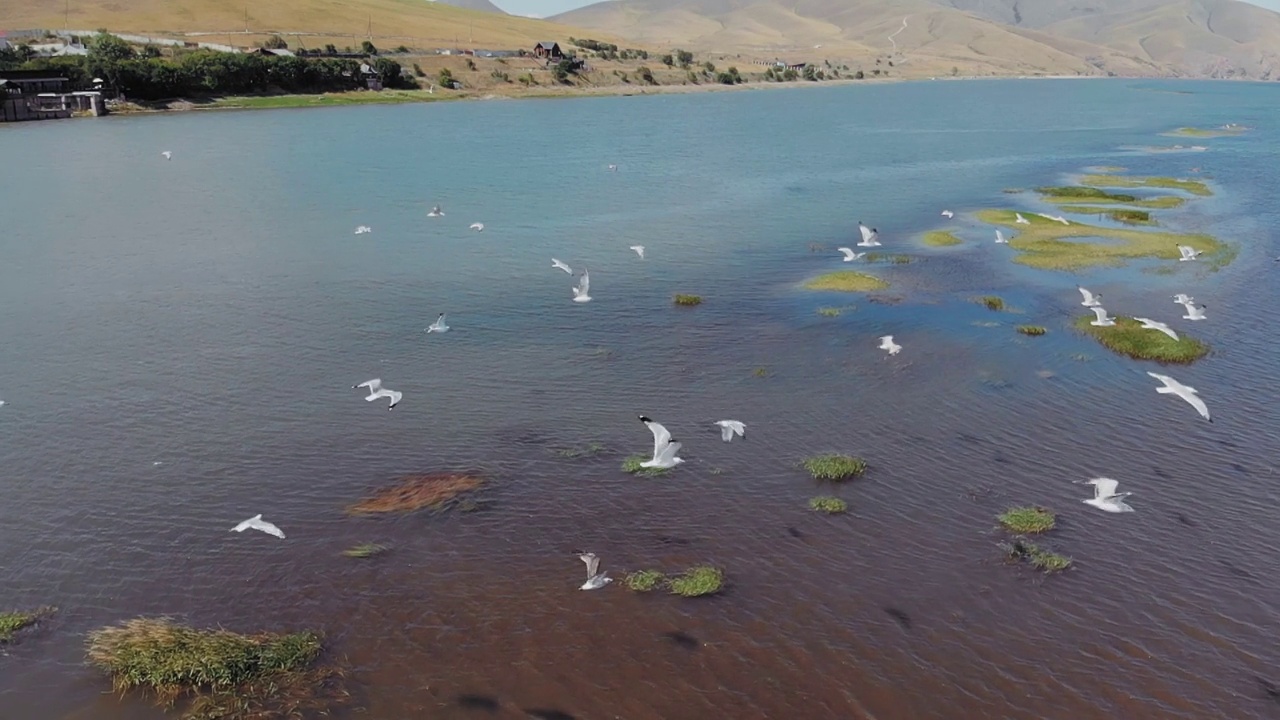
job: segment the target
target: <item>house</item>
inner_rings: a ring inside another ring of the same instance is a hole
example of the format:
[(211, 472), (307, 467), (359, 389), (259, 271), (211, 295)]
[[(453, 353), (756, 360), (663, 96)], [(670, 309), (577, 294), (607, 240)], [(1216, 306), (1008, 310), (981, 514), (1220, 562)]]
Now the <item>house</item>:
[(384, 89), (378, 71), (372, 66), (366, 63), (360, 63), (360, 73), (362, 79), (369, 90), (380, 91)]
[(535, 57), (551, 59), (559, 59), (564, 56), (557, 42), (540, 42), (535, 47), (533, 53)]
[(67, 92), (68, 78), (57, 76), (46, 70), (0, 70), (0, 81), (5, 81), (5, 88), (12, 94), (30, 95)]

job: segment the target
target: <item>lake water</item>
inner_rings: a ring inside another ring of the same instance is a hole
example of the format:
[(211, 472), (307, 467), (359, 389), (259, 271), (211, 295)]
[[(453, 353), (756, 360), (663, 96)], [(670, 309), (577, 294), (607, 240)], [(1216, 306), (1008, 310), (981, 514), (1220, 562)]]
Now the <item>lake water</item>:
[[(546, 718), (701, 719), (1269, 718), (1280, 714), (1276, 555), (1280, 410), (1275, 403), (1280, 205), (1275, 85), (1114, 81), (934, 82), (689, 95), (128, 117), (1, 127), (0, 348), (0, 608), (57, 605), (59, 614), (0, 654), (0, 719), (149, 720), (163, 715), (142, 699), (120, 700), (83, 658), (86, 631), (142, 614), (243, 631), (318, 628), (349, 669), (353, 702), (335, 718)], [(1137, 174), (1208, 176), (1216, 195), (1156, 215), (1171, 228), (1212, 233), (1240, 248), (1234, 264), (1176, 263), (1171, 275), (1119, 268), (1064, 275), (1016, 266), (970, 213), (985, 207), (1046, 208), (1001, 190), (1053, 184), (1095, 165), (1120, 165)], [(1216, 418), (1210, 425), (1144, 374), (1160, 367), (1115, 356), (1068, 327), (1080, 312), (1077, 282), (1103, 294), (1111, 312), (1154, 316), (1214, 344), (1210, 358), (1168, 373), (1199, 389)], [(402, 475), (448, 469), (480, 469), (491, 481), (482, 512), (358, 520), (344, 506)], [(631, 593), (619, 584), (585, 593), (577, 550), (594, 550), (611, 573), (712, 562), (727, 571), (728, 591), (700, 601)], [(881, 302), (798, 290), (804, 278), (845, 266), (833, 248), (854, 241), (858, 219), (880, 228), (885, 251), (915, 255), (917, 262), (871, 269), (893, 283)], [(1073, 570), (1050, 578), (1003, 562), (993, 515), (1013, 504), (1044, 504), (1060, 513), (1048, 545), (1076, 559)], [(848, 516), (820, 517), (805, 506), (820, 491), (796, 462), (826, 450), (861, 454), (871, 465), (866, 477), (834, 490), (851, 504)], [(685, 465), (666, 478), (623, 475), (620, 458), (652, 448), (638, 413), (663, 421), (684, 444)], [(1101, 475), (1119, 479), (1137, 512), (1113, 516), (1081, 504), (1090, 489), (1071, 482)], [(1243, 136), (1205, 140), (1160, 137), (1169, 128), (1231, 123), (1255, 127)], [(571, 277), (550, 267), (551, 256), (591, 271), (593, 303), (571, 303)], [(350, 387), (375, 375), (405, 396), (393, 413)], [(288, 540), (226, 530), (256, 512), (284, 528)], [(1208, 306), (1209, 320), (1189, 328), (1170, 296), (1182, 291)], [(919, 232), (953, 226), (965, 245), (926, 249)], [(392, 545), (388, 555), (360, 562), (340, 553), (360, 541)], [(724, 445), (712, 421), (744, 420), (748, 437)], [(595, 458), (563, 459), (553, 451), (597, 441), (607, 449)], [(991, 313), (971, 298), (997, 293), (1019, 312)], [(1208, 144), (1204, 153), (1144, 153), (1131, 147)], [(875, 338), (892, 333), (905, 350), (887, 359)], [(700, 308), (673, 308), (676, 292), (704, 295)], [(422, 333), (438, 312), (448, 312), (449, 334)], [(1050, 328), (1040, 339), (1012, 332), (1027, 321)]]

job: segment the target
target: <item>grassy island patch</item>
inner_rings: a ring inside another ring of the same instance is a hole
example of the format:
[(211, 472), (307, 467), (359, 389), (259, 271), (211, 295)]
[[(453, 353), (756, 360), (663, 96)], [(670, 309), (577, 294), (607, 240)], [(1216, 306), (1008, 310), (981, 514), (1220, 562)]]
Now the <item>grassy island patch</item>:
[(470, 474), (442, 472), (403, 477), (394, 485), (382, 489), (349, 507), (348, 513), (358, 515), (410, 512), (426, 508), (444, 509), (464, 494), (477, 490), (484, 484), (482, 478)]
[(666, 578), (664, 574), (656, 570), (640, 570), (628, 574), (624, 579), (624, 583), (628, 589), (638, 592), (648, 592), (656, 589), (666, 582)]
[(593, 441), (582, 447), (565, 447), (557, 448), (552, 451), (555, 456), (564, 459), (576, 459), (593, 457), (599, 454), (605, 450), (605, 446), (597, 441)]
[(1207, 185), (1201, 181), (1179, 179), (1171, 177), (1132, 177), (1104, 174), (1094, 174), (1085, 176), (1080, 179), (1082, 184), (1100, 187), (1123, 188), (1152, 188), (1181, 190), (1199, 196), (1209, 196), (1213, 194)]
[(1050, 531), (1055, 525), (1056, 521), (1054, 513), (1042, 507), (1014, 507), (998, 515), (997, 519), (1004, 528), (1012, 532), (1022, 534), (1036, 534)]
[(390, 549), (386, 546), (374, 543), (362, 543), (343, 551), (343, 555), (347, 557), (359, 559), (365, 559), (379, 555)]
[(1105, 217), (1117, 222), (1133, 225), (1155, 225), (1156, 221), (1152, 219), (1150, 212), (1146, 210), (1122, 209), (1073, 205), (1063, 205), (1060, 209), (1065, 212), (1080, 214), (1093, 214)]
[(687, 570), (681, 575), (670, 579), (668, 585), (672, 593), (685, 597), (697, 597), (715, 594), (722, 589), (724, 581), (723, 571), (712, 566), (697, 566)]
[(701, 296), (689, 294), (676, 294), (674, 297), (674, 303), (679, 306), (684, 306), (688, 307), (700, 305), (703, 301)]
[(889, 283), (877, 277), (860, 272), (847, 270), (827, 273), (808, 280), (804, 285), (806, 289), (818, 291), (859, 292), (872, 292), (889, 288)]
[(993, 311), (1001, 311), (1005, 308), (1005, 304), (1002, 298), (998, 296), (980, 296), (975, 301)]
[(846, 512), (848, 508), (847, 502), (837, 497), (829, 496), (820, 496), (810, 499), (808, 504), (810, 509), (819, 512), (830, 514), (837, 514)]
[(43, 618), (56, 612), (56, 608), (43, 608), (32, 611), (20, 611), (0, 612), (0, 644), (11, 642), (18, 632), (34, 625)]
[(1015, 328), (1018, 333), (1029, 336), (1041, 336), (1046, 334), (1047, 330), (1043, 326), (1033, 325), (1020, 325)]
[(1231, 127), (1209, 128), (1182, 127), (1162, 134), (1162, 135), (1177, 137), (1211, 138), (1235, 136), (1243, 133), (1245, 128)]
[(1072, 563), (1072, 559), (1057, 553), (1048, 550), (1028, 541), (1019, 538), (1002, 546), (1010, 560), (1024, 560), (1030, 563), (1034, 567), (1047, 573), (1059, 572), (1067, 569)]
[[(1058, 204), (1087, 202), (1095, 204), (1120, 204), (1152, 209), (1169, 209), (1178, 207), (1187, 202), (1185, 198), (1177, 196), (1160, 196), (1149, 198), (1140, 198), (1131, 194), (1109, 192), (1095, 187), (1075, 186), (1059, 186), (1057, 187), (1041, 187), (1036, 190), (1044, 200)], [(1090, 177), (1107, 178), (1113, 177), (1099, 175)]]
[[(1010, 247), (1019, 252), (1014, 262), (1041, 269), (1072, 271), (1094, 266), (1120, 266), (1129, 260), (1144, 258), (1175, 260), (1180, 257), (1177, 245), (1187, 245), (1202, 251), (1207, 259), (1229, 255), (1229, 247), (1208, 235), (1102, 227), (1075, 222), (1066, 225), (1035, 215), (1027, 216), (1028, 224), (1017, 224), (1013, 210), (983, 210), (978, 213), (978, 219), (983, 222), (1017, 229), (1019, 234), (1010, 241)], [(1103, 242), (1083, 241), (1093, 239)]]
[(656, 476), (666, 474), (671, 468), (662, 468), (642, 467), (641, 464), (652, 459), (651, 457), (643, 455), (634, 455), (626, 457), (623, 461), (621, 467), (624, 472), (632, 474), (644, 476)]
[(958, 245), (963, 242), (952, 233), (947, 231), (931, 231), (925, 233), (922, 238), (925, 245), (935, 247), (942, 247)]
[(88, 658), (91, 664), (112, 676), (114, 689), (121, 694), (135, 689), (155, 696), (160, 704), (170, 706), (183, 697), (192, 700), (182, 716), (187, 720), (265, 720), (309, 716), (341, 701), (345, 695), (338, 686), (342, 673), (336, 669), (314, 667), (323, 647), (319, 634), (311, 632), (244, 635), (222, 630), (198, 630), (163, 619), (140, 618), (92, 631), (88, 639)]
[(860, 458), (846, 455), (834, 454), (812, 456), (803, 461), (803, 466), (815, 480), (839, 481), (862, 475), (866, 469), (866, 462)]
[(1141, 323), (1127, 317), (1114, 317), (1116, 325), (1105, 327), (1094, 326), (1089, 324), (1096, 318), (1092, 315), (1078, 317), (1073, 324), (1076, 329), (1095, 338), (1100, 344), (1116, 353), (1135, 359), (1177, 364), (1189, 364), (1205, 356), (1209, 351), (1209, 345), (1179, 332), (1179, 339), (1175, 340), (1160, 331), (1142, 328)]

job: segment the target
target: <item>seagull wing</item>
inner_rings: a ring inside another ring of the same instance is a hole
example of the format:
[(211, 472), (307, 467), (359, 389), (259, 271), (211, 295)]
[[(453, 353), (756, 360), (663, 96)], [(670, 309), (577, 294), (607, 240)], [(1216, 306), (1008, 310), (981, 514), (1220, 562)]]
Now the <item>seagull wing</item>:
[(1083, 302), (1086, 306), (1092, 305), (1095, 301), (1095, 296), (1092, 292), (1085, 288), (1078, 286), (1078, 291), (1082, 294)]
[(581, 276), (578, 288), (581, 295), (586, 295), (589, 290), (589, 275), (585, 268)]
[(659, 465), (670, 465), (675, 458), (677, 453), (682, 446), (681, 442), (671, 442), (663, 448), (662, 452), (656, 455), (655, 458)]
[(371, 392), (375, 392), (379, 390), (381, 386), (381, 379), (375, 378), (352, 387), (357, 388), (368, 388)]
[(855, 252), (851, 248), (845, 247), (840, 247), (836, 249), (844, 255), (844, 259), (846, 262), (851, 261), (856, 257)]
[(564, 270), (567, 274), (572, 274), (572, 269), (567, 265), (561, 261), (555, 258), (552, 258), (552, 268), (558, 268)]
[(1095, 490), (1095, 498), (1100, 499), (1105, 499), (1114, 496), (1118, 485), (1118, 481), (1108, 478), (1097, 478), (1092, 480)]
[(860, 222), (859, 227), (861, 238), (863, 242), (868, 242), (874, 238), (874, 234), (872, 230)]
[(385, 396), (390, 398), (389, 409), (394, 408), (400, 401), (402, 397), (402, 393), (398, 391), (384, 390), (380, 392), (385, 393)]
[(656, 460), (662, 452), (671, 443), (671, 434), (663, 425), (654, 421), (645, 418), (644, 422), (654, 437), (654, 459)]
[(272, 523), (260, 519), (256, 519), (252, 522), (251, 527), (265, 533), (284, 539), (285, 535), (281, 529)]
[(1091, 308), (1095, 314), (1097, 322), (1106, 322), (1108, 319), (1107, 312), (1105, 308), (1096, 306)]
[(584, 553), (578, 556), (586, 563), (588, 581), (593, 578), (598, 574), (599, 559), (595, 553)]
[(1184, 386), (1179, 390), (1174, 393), (1183, 399), (1195, 408), (1200, 415), (1206, 419), (1211, 419), (1209, 411), (1204, 401), (1198, 396), (1193, 388)]

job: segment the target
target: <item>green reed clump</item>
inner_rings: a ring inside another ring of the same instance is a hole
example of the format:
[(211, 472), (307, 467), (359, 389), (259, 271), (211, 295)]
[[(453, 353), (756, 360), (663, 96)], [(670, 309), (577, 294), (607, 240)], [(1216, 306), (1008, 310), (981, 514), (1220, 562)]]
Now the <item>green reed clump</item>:
[(804, 467), (816, 480), (838, 481), (862, 475), (866, 469), (866, 462), (862, 459), (857, 457), (839, 454), (828, 454), (815, 456), (805, 459), (802, 463)]
[(681, 575), (671, 579), (668, 584), (671, 592), (684, 597), (697, 597), (715, 594), (722, 589), (724, 581), (723, 571), (712, 566), (703, 566), (692, 567)]
[(1137, 197), (1133, 195), (1112, 193), (1094, 187), (1078, 186), (1062, 186), (1058, 187), (1042, 187), (1036, 188), (1036, 192), (1049, 197), (1060, 198), (1079, 198), (1097, 200), (1103, 200), (1122, 203), (1137, 201)]
[(336, 685), (342, 674), (337, 669), (313, 667), (323, 649), (319, 634), (311, 632), (244, 635), (222, 630), (198, 630), (161, 618), (139, 618), (90, 632), (88, 639), (88, 658), (91, 664), (111, 675), (116, 692), (137, 690), (154, 695), (161, 704), (170, 707), (183, 696), (193, 700), (183, 717), (189, 720), (251, 720), (302, 717), (305, 712), (322, 711), (345, 696)]
[(1000, 311), (1005, 308), (1005, 304), (1002, 298), (998, 296), (982, 296), (977, 299), (978, 303), (986, 306), (989, 310), (996, 311)]
[(1047, 573), (1051, 573), (1063, 571), (1072, 565), (1072, 558), (1054, 552), (1022, 539), (1015, 539), (1010, 543), (1002, 545), (1009, 560), (1024, 560), (1028, 562), (1034, 567)]
[(558, 448), (552, 451), (555, 456), (566, 459), (577, 459), (596, 456), (606, 449), (602, 443), (593, 441), (582, 447)]
[(845, 513), (848, 508), (847, 502), (837, 497), (829, 496), (818, 496), (810, 499), (808, 505), (811, 510), (832, 514)]
[(648, 592), (656, 589), (666, 581), (665, 575), (659, 571), (650, 569), (637, 571), (628, 574), (624, 579), (624, 583), (628, 589), (638, 592)]
[(36, 624), (41, 619), (56, 612), (56, 608), (46, 607), (31, 611), (18, 611), (0, 612), (0, 644), (10, 642), (18, 632)]
[(1054, 513), (1042, 507), (1015, 507), (1009, 509), (997, 516), (998, 522), (1009, 531), (1021, 534), (1033, 534), (1045, 532), (1054, 528), (1056, 520)]
[(765, 367), (758, 367), (752, 370), (752, 374), (754, 377), (761, 378), (768, 376), (768, 369)]
[(1129, 317), (1114, 317), (1115, 325), (1103, 327), (1093, 326), (1094, 316), (1081, 316), (1073, 323), (1076, 329), (1091, 336), (1108, 349), (1134, 359), (1176, 364), (1189, 364), (1205, 356), (1210, 350), (1209, 345), (1180, 332), (1176, 341), (1160, 331), (1142, 328), (1141, 323)]
[(832, 307), (822, 307), (817, 310), (817, 312), (820, 316), (827, 317), (838, 317), (842, 312), (840, 308)]
[(1020, 325), (1016, 327), (1016, 331), (1027, 336), (1040, 336), (1046, 334), (1047, 330), (1043, 326), (1033, 325)]
[(650, 457), (643, 455), (634, 455), (626, 457), (623, 461), (621, 467), (624, 472), (632, 474), (644, 476), (656, 476), (666, 474), (671, 468), (664, 468), (642, 467), (641, 464), (650, 460)]
[(674, 304), (681, 306), (695, 306), (700, 305), (703, 301), (702, 297), (698, 295), (686, 294), (676, 294), (674, 297)]
[(343, 556), (360, 559), (364, 559), (379, 555), (389, 550), (389, 547), (374, 543), (362, 543), (343, 551)]

